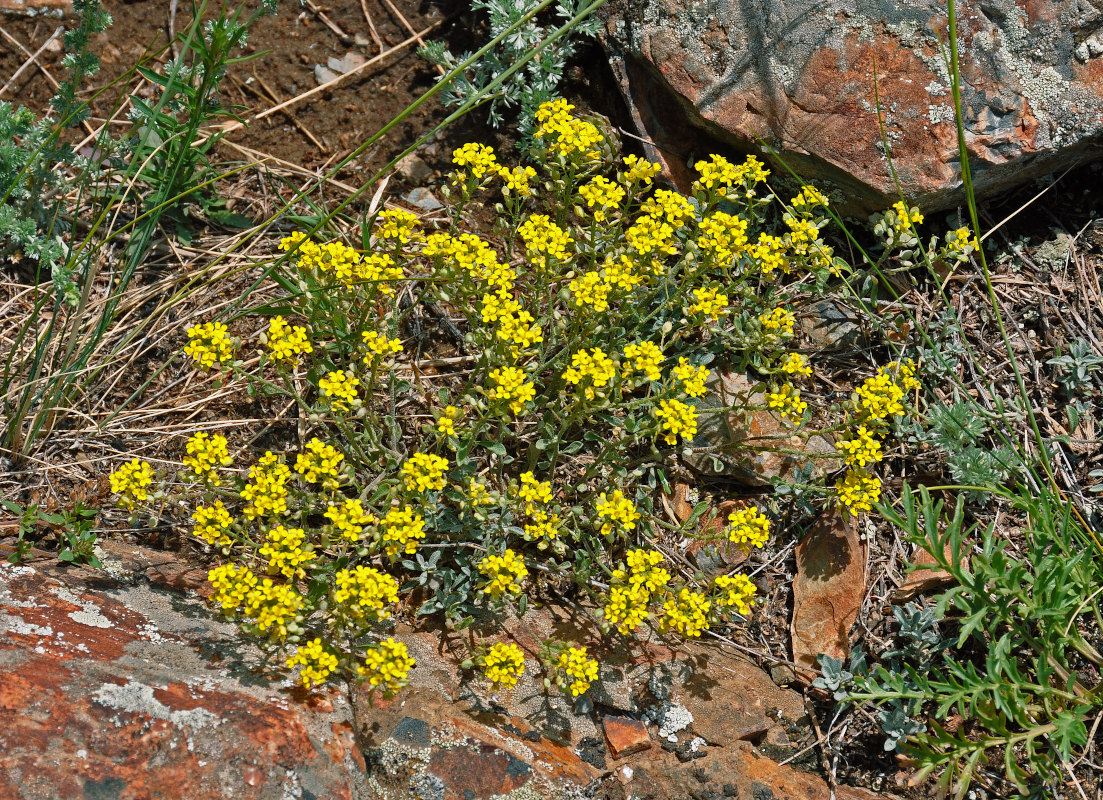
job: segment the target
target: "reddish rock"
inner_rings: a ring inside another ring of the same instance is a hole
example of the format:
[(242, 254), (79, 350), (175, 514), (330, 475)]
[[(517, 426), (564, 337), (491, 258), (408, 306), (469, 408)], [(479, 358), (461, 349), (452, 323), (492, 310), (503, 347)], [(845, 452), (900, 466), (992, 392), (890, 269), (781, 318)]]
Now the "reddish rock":
[(796, 546), (797, 573), (793, 586), (794, 607), (791, 627), (793, 658), (797, 664), (818, 671), (818, 655), (823, 654), (844, 660), (849, 652), (849, 632), (855, 621), (866, 591), (866, 547), (859, 537), (856, 518), (835, 512), (822, 517)]
[(280, 798), (310, 790), (315, 796), (346, 800), (372, 797), (360, 762), (335, 733), (347, 713), (321, 713), (298, 704), (259, 670), (260, 654), (240, 641), (232, 627), (213, 618), (199, 602), (150, 590), (146, 584), (127, 585), (91, 569), (64, 569), (56, 565), (13, 566), (0, 562), (0, 655), (6, 677), (0, 684), (0, 795), (30, 800), (77, 797), (164, 798)]
[(621, 758), (648, 749), (651, 745), (651, 740), (646, 726), (641, 721), (628, 717), (610, 715), (603, 718), (602, 722), (606, 740), (614, 758)]
[[(752, 4), (723, 0), (703, 5), (680, 0), (613, 0), (608, 13), (605, 42), (639, 133), (654, 143), (648, 155), (664, 163), (673, 179), (688, 189), (692, 164), (710, 151), (775, 153), (802, 176), (831, 191), (836, 206), (854, 214), (884, 209), (898, 197), (896, 178), (904, 195), (929, 210), (961, 204), (962, 197), (954, 112), (941, 43), (948, 39), (946, 5), (938, 0), (866, 6), (816, 0), (769, 0)], [(963, 122), (977, 193), (991, 196), (1053, 170), (1100, 156), (1103, 144), (1103, 30), (1093, 6), (1049, 0), (995, 0), (958, 6)]]
[[(835, 448), (830, 440), (818, 434), (805, 438), (792, 429), (777, 413), (763, 408), (766, 404), (764, 389), (741, 373), (721, 371), (709, 383), (709, 393), (697, 404), (701, 413), (698, 431), (683, 459), (690, 468), (703, 475), (728, 477), (749, 485), (770, 486), (773, 478), (791, 479), (800, 468), (810, 463), (817, 477), (838, 466)], [(710, 409), (733, 409), (722, 413), (710, 413)]]
[(709, 748), (707, 756), (684, 763), (680, 762), (675, 754), (660, 749), (638, 757), (605, 781), (602, 788), (607, 792), (607, 797), (641, 800), (679, 800), (690, 797), (752, 798), (756, 800), (829, 800), (832, 796), (837, 800), (890, 800), (889, 796), (843, 786), (838, 787), (834, 796), (824, 779), (779, 764), (755, 753), (752, 746), (743, 741), (724, 748)]

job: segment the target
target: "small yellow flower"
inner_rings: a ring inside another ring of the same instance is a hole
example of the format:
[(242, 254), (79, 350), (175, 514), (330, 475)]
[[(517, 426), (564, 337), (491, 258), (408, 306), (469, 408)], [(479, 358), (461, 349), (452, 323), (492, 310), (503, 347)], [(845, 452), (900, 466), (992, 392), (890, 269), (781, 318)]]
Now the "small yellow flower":
[(853, 438), (836, 441), (836, 447), (843, 456), (845, 463), (849, 466), (865, 467), (869, 463), (882, 461), (881, 443), (873, 437), (872, 433), (864, 424), (855, 429)]
[(303, 565), (315, 559), (316, 555), (306, 542), (305, 530), (298, 528), (287, 528), (282, 525), (277, 525), (268, 531), (265, 542), (258, 551), (259, 555), (267, 560), (270, 573), (278, 573), (289, 579), (302, 579), (305, 575)]
[(193, 534), (210, 545), (221, 547), (229, 547), (234, 541), (225, 533), (233, 521), (232, 517), (229, 512), (224, 506), (221, 500), (216, 500), (213, 506), (198, 506), (190, 517), (194, 521)]
[(789, 353), (782, 365), (782, 370), (786, 373), (790, 375), (807, 377), (812, 375), (812, 370), (802, 355), (797, 353)]
[(319, 380), (319, 389), (330, 401), (330, 407), (336, 412), (348, 412), (350, 405), (358, 405), (357, 391), (356, 390), (360, 383), (359, 379), (354, 376), (351, 371), (338, 370), (330, 372)]
[(605, 222), (607, 218), (607, 212), (618, 208), (625, 195), (625, 190), (617, 184), (601, 176), (596, 176), (589, 183), (582, 185), (579, 189), (579, 193), (589, 208), (594, 209), (593, 217), (596, 222)]
[(538, 175), (532, 166), (518, 166), (513, 168), (500, 167), (498, 173), (506, 188), (512, 192), (516, 192), (519, 197), (528, 197), (532, 195), (530, 181)]
[(124, 509), (133, 510), (138, 503), (148, 500), (148, 493), (147, 488), (153, 483), (154, 471), (152, 466), (138, 458), (134, 458), (111, 473), (109, 477), (112, 491), (119, 496), (118, 502)]
[(375, 366), (387, 357), (402, 352), (403, 348), (400, 339), (390, 339), (374, 331), (362, 331), (361, 338), (368, 351), (363, 360), (367, 364)]
[(700, 315), (709, 321), (715, 321), (721, 316), (728, 305), (729, 299), (726, 294), (720, 293), (716, 288), (705, 288), (693, 290), (694, 303), (689, 306), (688, 311), (689, 315)]
[(757, 589), (747, 576), (739, 574), (733, 575), (721, 575), (716, 577), (713, 582), (713, 588), (716, 593), (712, 599), (718, 608), (724, 610), (733, 609), (745, 616), (749, 615)]
[(674, 378), (682, 383), (682, 388), (688, 396), (696, 398), (704, 396), (706, 392), (706, 384), (710, 376), (710, 370), (705, 367), (691, 365), (686, 358), (681, 357), (678, 364), (673, 371)]
[(612, 381), (615, 376), (615, 363), (599, 348), (594, 348), (589, 352), (582, 350), (572, 355), (572, 365), (561, 376), (570, 384), (579, 387), (585, 400), (592, 401), (599, 397), (603, 397), (606, 388)]
[(232, 612), (242, 607), (258, 582), (256, 576), (247, 568), (231, 563), (212, 568), (208, 573), (208, 581), (214, 589), (210, 599), (212, 603), (220, 605), (223, 612)]
[(839, 506), (852, 513), (868, 512), (872, 510), (873, 504), (879, 501), (880, 497), (881, 482), (864, 468), (851, 468), (836, 483), (836, 501)]
[(643, 374), (649, 382), (661, 379), (660, 365), (664, 358), (662, 350), (655, 343), (645, 341), (640, 343), (631, 343), (625, 346), (624, 350), (625, 364), (625, 373), (639, 372)]
[(413, 555), (416, 551), (418, 542), (425, 537), (423, 518), (408, 505), (401, 508), (395, 507), (390, 509), (380, 522), (381, 539), (387, 556), (393, 559), (400, 554)]
[(386, 606), (398, 602), (398, 583), (394, 578), (366, 565), (357, 565), (354, 569), (339, 569), (335, 574), (334, 600), (340, 611), (358, 620), (377, 622), (391, 616)]
[(270, 357), (277, 362), (286, 362), (293, 365), (297, 364), (299, 355), (312, 353), (313, 349), (306, 330), (303, 326), (293, 326), (286, 322), (282, 316), (276, 316), (271, 321), (266, 333), (266, 344)]
[(189, 469), (193, 477), (211, 486), (221, 486), (221, 480), (216, 468), (229, 465), (233, 462), (228, 453), (227, 441), (225, 437), (219, 434), (211, 436), (204, 432), (196, 432), (186, 443), (186, 454), (182, 461), (185, 467)]
[(315, 638), (310, 642), (297, 648), (296, 653), (287, 660), (286, 664), (289, 669), (300, 665), (300, 680), (305, 688), (310, 688), (325, 683), (326, 679), (338, 667), (338, 660), (336, 656), (326, 649), (322, 642), (321, 638)]
[(695, 407), (676, 399), (664, 400), (660, 401), (658, 408), (653, 411), (659, 421), (664, 440), (669, 445), (676, 445), (679, 435), (688, 441), (697, 435), (698, 415)]
[(641, 183), (646, 186), (650, 186), (654, 177), (661, 171), (661, 164), (641, 159), (633, 154), (622, 157), (622, 162), (626, 168), (622, 180), (629, 184)]
[(452, 160), (454, 164), (465, 169), (474, 178), (478, 181), (488, 174), (497, 173), (498, 166), (493, 148), (479, 143), (467, 143), (453, 152)]
[(493, 688), (512, 688), (516, 686), (525, 668), (524, 654), (516, 644), (495, 643), (487, 652), (484, 659), (484, 675)]
[(359, 541), (365, 527), (378, 521), (375, 516), (365, 511), (359, 498), (346, 499), (338, 505), (330, 505), (324, 515), (336, 528), (341, 538), (348, 542), (355, 543)]
[(405, 489), (410, 492), (438, 491), (443, 489), (445, 485), (444, 474), (449, 465), (447, 460), (434, 454), (415, 453), (403, 465), (400, 471), (404, 480)]
[(553, 495), (550, 481), (538, 481), (533, 472), (528, 471), (520, 475), (518, 496), (525, 502), (525, 513), (531, 516), (539, 505), (546, 505), (551, 503)]
[(762, 314), (757, 318), (766, 333), (783, 337), (793, 337), (795, 328), (795, 314), (783, 308), (776, 308), (768, 312)]
[(358, 667), (357, 671), (360, 677), (368, 682), (371, 687), (382, 689), (385, 697), (391, 697), (408, 684), (410, 671), (415, 665), (415, 661), (409, 656), (406, 644), (388, 638), (366, 651), (364, 664)]
[(295, 469), (308, 482), (321, 484), (323, 488), (330, 490), (338, 488), (340, 481), (339, 467), (345, 456), (330, 445), (322, 442), (315, 437), (307, 444), (305, 452), (297, 455)]
[(187, 331), (189, 342), (184, 349), (185, 353), (199, 363), (200, 367), (204, 369), (210, 369), (216, 365), (221, 365), (233, 360), (233, 344), (225, 324), (208, 322), (200, 325), (189, 327)]
[(748, 550), (752, 547), (760, 549), (764, 547), (768, 541), (770, 533), (770, 520), (756, 507), (752, 506), (738, 509), (729, 514), (728, 519), (729, 528), (727, 534), (728, 540)]
[(800, 390), (794, 387), (789, 383), (785, 383), (778, 389), (766, 393), (766, 400), (769, 408), (777, 410), (787, 419), (799, 419), (804, 413), (808, 404), (800, 398)]
[(600, 530), (602, 535), (609, 536), (616, 530), (623, 532), (630, 532), (636, 528), (636, 523), (641, 517), (634, 503), (621, 492), (618, 488), (611, 493), (602, 492), (596, 504), (597, 513), (599, 518), (605, 520)]
[(525, 381), (526, 376), (524, 372), (514, 367), (503, 367), (491, 370), (489, 377), (495, 385), (488, 393), (488, 397), (492, 400), (499, 400), (507, 402), (513, 414), (520, 415), (525, 409), (525, 404), (535, 398), (535, 384)]
[(249, 503), (243, 510), (244, 516), (250, 520), (280, 516), (287, 512), (286, 500), (287, 494), (286, 483), (290, 480), (291, 474), (290, 469), (284, 464), (280, 462), (278, 457), (269, 451), (250, 468), (249, 481), (239, 495)]
[(562, 652), (558, 658), (557, 665), (563, 674), (560, 680), (560, 686), (570, 691), (572, 696), (577, 697), (585, 693), (590, 687), (592, 682), (598, 679), (598, 662), (589, 656), (586, 647), (572, 647)]
[(380, 213), (376, 219), (376, 227), (375, 234), (377, 238), (385, 240), (396, 240), (401, 244), (407, 244), (419, 235), (416, 229), (421, 224), (417, 216), (403, 209), (386, 209)]
[(699, 637), (701, 632), (709, 628), (708, 616), (711, 606), (709, 599), (702, 593), (683, 587), (677, 594), (671, 593), (664, 602), (664, 613), (659, 625), (663, 631), (675, 631), (687, 638)]
[(495, 598), (508, 594), (515, 595), (520, 593), (522, 589), (521, 585), (528, 576), (528, 571), (524, 564), (523, 559), (510, 549), (506, 549), (501, 555), (488, 555), (479, 562), (479, 570), (487, 579), (487, 583), (480, 590)]
[(436, 426), (436, 430), (440, 433), (447, 436), (456, 436), (455, 423), (460, 415), (460, 411), (455, 405), (447, 405), (441, 412), (437, 420)]

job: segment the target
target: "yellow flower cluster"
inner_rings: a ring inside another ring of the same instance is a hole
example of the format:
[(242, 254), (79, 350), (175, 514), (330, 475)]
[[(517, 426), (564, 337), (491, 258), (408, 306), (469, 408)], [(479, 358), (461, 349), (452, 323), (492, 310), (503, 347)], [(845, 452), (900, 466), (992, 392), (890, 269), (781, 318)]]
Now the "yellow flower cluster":
[(493, 369), (488, 376), (495, 385), (488, 393), (488, 397), (492, 400), (499, 400), (507, 402), (513, 414), (519, 415), (524, 411), (526, 403), (532, 400), (535, 396), (535, 384), (525, 381), (526, 375), (522, 370), (510, 366)]
[(562, 525), (562, 518), (557, 514), (550, 514), (541, 510), (534, 510), (530, 515), (533, 521), (524, 525), (525, 541), (535, 541), (541, 543), (537, 545), (542, 549), (546, 546), (545, 542), (557, 539)]
[(664, 603), (664, 613), (659, 625), (663, 631), (674, 631), (687, 638), (699, 637), (702, 630), (707, 630), (709, 626), (708, 617), (711, 605), (707, 595), (683, 586), (677, 593), (669, 593)]
[(459, 417), (461, 412), (455, 405), (449, 405), (442, 409), (436, 423), (436, 429), (438, 433), (448, 436), (456, 436), (455, 422)]
[(961, 227), (947, 234), (945, 238), (945, 246), (943, 252), (943, 258), (961, 261), (965, 261), (971, 253), (980, 250), (980, 241), (967, 227)]
[(872, 505), (880, 499), (881, 481), (862, 468), (850, 468), (841, 479), (836, 482), (837, 501), (840, 506), (853, 513), (868, 512), (872, 510)]
[(109, 477), (112, 492), (119, 495), (119, 504), (129, 510), (133, 510), (138, 503), (148, 500), (148, 493), (147, 488), (153, 483), (154, 473), (152, 466), (138, 458), (134, 458), (113, 471)]
[(606, 212), (611, 209), (617, 209), (626, 194), (625, 190), (619, 185), (601, 176), (596, 176), (589, 183), (582, 185), (579, 189), (579, 193), (589, 208), (594, 208), (593, 219), (597, 222), (605, 222), (607, 218)]
[(652, 180), (661, 170), (661, 165), (640, 158), (633, 154), (622, 157), (622, 162), (626, 169), (623, 174), (623, 180), (630, 184), (640, 183), (646, 186), (652, 185)]
[(226, 533), (233, 521), (231, 514), (225, 507), (221, 500), (216, 500), (213, 506), (198, 506), (193, 512), (190, 518), (194, 521), (193, 534), (210, 545), (221, 547), (228, 547), (234, 542)]
[(214, 590), (211, 597), (211, 601), (220, 605), (224, 612), (229, 612), (237, 610), (245, 604), (246, 599), (257, 585), (257, 577), (247, 568), (230, 563), (213, 568), (208, 573), (208, 581)]
[(614, 287), (627, 291), (631, 290), (642, 282), (642, 277), (638, 274), (636, 262), (626, 254), (622, 254), (616, 260), (608, 256), (603, 265), (605, 276), (605, 281)]
[(397, 240), (401, 245), (409, 244), (412, 238), (417, 238), (420, 222), (416, 215), (402, 209), (386, 209), (380, 213), (376, 219), (376, 227), (375, 234), (377, 238), (387, 240)]
[(716, 288), (707, 287), (693, 290), (694, 301), (687, 310), (690, 315), (702, 315), (706, 320), (713, 321), (719, 319), (728, 305), (729, 299), (727, 295), (719, 292)]
[(902, 402), (905, 396), (905, 389), (894, 380), (892, 375), (886, 370), (882, 368), (877, 375), (864, 381), (856, 391), (860, 410), (874, 420), (884, 420), (891, 416), (901, 416), (906, 412)]
[(648, 216), (655, 219), (663, 219), (675, 230), (679, 229), (695, 216), (695, 210), (686, 198), (678, 192), (662, 189), (658, 189), (643, 205), (641, 210)]
[(645, 214), (637, 219), (625, 232), (625, 239), (630, 248), (640, 255), (657, 254), (675, 255), (678, 250), (674, 242), (674, 227), (667, 221)]
[(530, 166), (518, 166), (511, 169), (504, 167), (499, 167), (499, 176), (505, 185), (505, 189), (515, 193), (522, 198), (532, 196), (532, 191), (530, 182), (537, 174), (535, 169)]
[(676, 399), (663, 399), (653, 411), (659, 422), (664, 441), (669, 445), (676, 445), (679, 436), (686, 440), (690, 440), (697, 434), (698, 420), (697, 410), (694, 406)]
[(795, 315), (787, 309), (781, 308), (776, 308), (757, 317), (766, 333), (783, 337), (793, 337), (795, 328)]
[(525, 668), (524, 655), (518, 646), (514, 644), (495, 643), (487, 652), (484, 659), (484, 675), (493, 688), (512, 688), (516, 686)]
[(659, 552), (634, 549), (627, 553), (627, 568), (622, 567), (613, 571), (609, 596), (604, 608), (604, 617), (609, 624), (616, 625), (620, 633), (627, 634), (634, 630), (646, 619), (653, 594), (663, 589), (671, 579), (670, 573), (660, 566), (664, 557)]
[(604, 394), (604, 390), (612, 381), (615, 376), (615, 363), (599, 348), (594, 348), (588, 353), (584, 350), (573, 353), (572, 364), (561, 376), (570, 384), (580, 387), (584, 400), (591, 401)]
[(907, 206), (903, 201), (898, 201), (893, 204), (892, 209), (895, 213), (894, 229), (901, 234), (910, 231), (914, 225), (922, 224), (925, 220), (918, 208)]
[(699, 176), (693, 185), (694, 191), (706, 191), (711, 193), (715, 189), (719, 189), (722, 195), (728, 196), (728, 191), (737, 185), (743, 185), (745, 197), (753, 197), (755, 185), (766, 180), (770, 173), (756, 156), (749, 154), (741, 165), (734, 165), (722, 156), (712, 154), (707, 161), (699, 161), (694, 165)]
[(807, 212), (814, 208), (819, 207), (827, 208), (830, 205), (828, 200), (816, 187), (809, 185), (805, 185), (802, 189), (800, 193), (791, 199), (790, 203), (797, 212)]
[(305, 688), (309, 688), (323, 684), (329, 676), (338, 666), (338, 658), (324, 647), (321, 638), (316, 638), (306, 644), (298, 647), (295, 654), (287, 660), (286, 665), (290, 669), (300, 665), (300, 680)]
[(710, 370), (702, 366), (692, 366), (685, 357), (681, 357), (678, 364), (673, 371), (674, 378), (680, 382), (683, 389), (688, 396), (697, 398), (705, 395), (707, 382), (710, 376)]
[(453, 152), (452, 160), (454, 164), (464, 169), (477, 181), (490, 174), (497, 174), (498, 166), (493, 148), (479, 143), (467, 143)]
[(349, 410), (350, 404), (354, 406), (358, 405), (357, 394), (357, 388), (361, 382), (354, 376), (351, 371), (337, 370), (329, 373), (319, 380), (319, 389), (329, 399), (331, 408), (336, 412), (345, 412)]
[(541, 326), (533, 324), (535, 320), (531, 313), (523, 309), (520, 303), (515, 300), (508, 290), (500, 290), (495, 293), (483, 295), (481, 313), (483, 321), (489, 323), (497, 323), (496, 338), (509, 344), (511, 356), (516, 359), (522, 350), (530, 348), (543, 340)]
[(484, 483), (475, 480), (471, 480), (467, 488), (467, 501), (469, 505), (475, 508), (491, 505), (493, 500)]
[(521, 585), (528, 575), (523, 559), (510, 549), (505, 549), (501, 556), (492, 554), (485, 557), (479, 562), (479, 570), (487, 579), (487, 584), (480, 590), (496, 598), (506, 594), (517, 594), (521, 592)]
[(785, 243), (782, 238), (761, 232), (755, 244), (748, 249), (748, 253), (757, 264), (765, 277), (771, 277), (776, 269), (788, 274), (790, 270), (790, 265), (785, 250)]
[(881, 444), (873, 435), (871, 431), (864, 424), (856, 429), (852, 438), (836, 441), (836, 447), (843, 456), (845, 463), (849, 466), (864, 467), (870, 463), (882, 460)]
[(497, 254), (489, 244), (476, 235), (468, 233), (461, 233), (454, 237), (446, 233), (434, 233), (427, 237), (422, 253), (430, 257), (438, 257), (476, 279), (485, 282), (498, 289), (509, 289), (517, 274), (508, 266), (499, 261)]
[(568, 260), (574, 241), (570, 234), (561, 228), (545, 214), (532, 214), (518, 227), (518, 234), (524, 241), (529, 260), (533, 267), (542, 272), (547, 270), (551, 261), (564, 262)]
[(389, 638), (384, 640), (374, 647), (367, 650), (364, 662), (357, 670), (361, 678), (365, 679), (372, 688), (380, 688), (388, 698), (403, 688), (408, 682), (410, 670), (415, 666), (415, 661), (409, 655), (405, 644)]
[(599, 518), (605, 520), (600, 529), (603, 536), (611, 536), (616, 531), (624, 533), (634, 530), (637, 522), (641, 517), (634, 503), (624, 495), (620, 489), (616, 489), (612, 493), (602, 492), (596, 504), (596, 510)]
[(313, 438), (307, 443), (306, 452), (297, 455), (295, 469), (305, 480), (311, 483), (319, 483), (324, 489), (333, 490), (337, 489), (340, 483), (339, 467), (345, 456), (329, 444), (321, 442), (318, 438)]
[(191, 357), (204, 369), (210, 369), (216, 365), (222, 365), (233, 359), (233, 344), (225, 324), (209, 322), (190, 327), (186, 330), (189, 342), (184, 349), (185, 354)]
[(374, 366), (379, 364), (385, 357), (402, 352), (403, 348), (400, 339), (389, 339), (384, 335), (374, 331), (362, 331), (361, 336), (362, 342), (367, 346), (367, 353), (363, 359), (364, 363)]
[(281, 574), (288, 579), (296, 578), (301, 579), (306, 575), (302, 565), (314, 560), (316, 555), (312, 548), (305, 542), (306, 534), (302, 528), (287, 528), (282, 525), (277, 525), (268, 531), (265, 542), (259, 550), (259, 555), (268, 561), (269, 571)]
[(384, 544), (385, 553), (392, 559), (403, 553), (410, 556), (416, 552), (418, 541), (425, 538), (424, 519), (409, 506), (399, 508), (395, 507), (390, 509), (380, 522), (381, 538)]
[(577, 307), (590, 307), (596, 312), (603, 312), (607, 310), (609, 305), (609, 295), (613, 286), (606, 282), (600, 272), (594, 271), (589, 271), (571, 280), (568, 287)]
[(403, 478), (406, 491), (412, 492), (441, 491), (445, 485), (444, 474), (447, 470), (449, 465), (446, 459), (433, 454), (415, 453), (403, 465), (400, 471)]
[(291, 586), (284, 584), (278, 584), (266, 577), (252, 588), (245, 597), (243, 612), (253, 619), (255, 625), (262, 631), (271, 631), (280, 641), (287, 637), (289, 624), (297, 621), (305, 605), (305, 599)]
[(324, 514), (325, 518), (331, 521), (339, 533), (340, 538), (352, 543), (358, 542), (364, 529), (367, 525), (376, 524), (378, 520), (375, 516), (366, 512), (363, 508), (361, 500), (357, 499), (346, 499), (339, 505), (330, 505)]
[(535, 139), (543, 141), (552, 152), (564, 157), (569, 158), (577, 154), (582, 161), (593, 161), (599, 157), (598, 145), (602, 143), (604, 138), (598, 128), (592, 123), (572, 116), (573, 105), (560, 98), (540, 105), (535, 114), (538, 126), (533, 135)]
[(664, 358), (662, 350), (654, 343), (645, 341), (640, 343), (631, 343), (625, 346), (624, 350), (625, 364), (625, 373), (630, 374), (634, 371), (642, 373), (648, 381), (655, 381), (661, 379), (661, 372), (660, 365)]
[(313, 349), (305, 327), (301, 326), (294, 326), (286, 322), (282, 316), (276, 316), (271, 320), (266, 333), (266, 344), (269, 354), (273, 360), (280, 362), (297, 363), (299, 355), (312, 353)]
[(560, 685), (569, 690), (572, 696), (577, 697), (588, 691), (592, 682), (598, 679), (598, 662), (589, 656), (586, 647), (571, 647), (560, 654), (557, 664), (563, 674)]
[(335, 575), (334, 600), (343, 613), (360, 620), (378, 621), (390, 617), (386, 606), (397, 602), (398, 584), (394, 578), (370, 567), (359, 565), (352, 569), (340, 569)]
[(537, 504), (544, 505), (551, 503), (552, 499), (551, 481), (537, 481), (533, 472), (529, 471), (521, 474), (520, 479), (518, 495), (525, 503), (525, 513), (531, 516), (537, 511)]
[(734, 609), (739, 613), (745, 616), (749, 615), (757, 589), (747, 576), (741, 574), (717, 576), (713, 582), (715, 605), (720, 609)]
[(751, 506), (738, 509), (730, 513), (727, 519), (729, 526), (727, 534), (728, 540), (747, 550), (752, 547), (762, 549), (768, 541), (770, 533), (770, 520), (756, 507)]
[(340, 242), (331, 242), (320, 245), (312, 241), (303, 232), (294, 232), (280, 241), (279, 249), (284, 252), (295, 250), (297, 257), (297, 267), (304, 272), (314, 272), (320, 275), (332, 271), (339, 280), (347, 284), (353, 282), (360, 259), (360, 253)]
[[(402, 268), (396, 265), (391, 257), (384, 253), (373, 253), (368, 255), (358, 264), (355, 276), (361, 283), (372, 284), (381, 293), (388, 296), (395, 294), (395, 289), (392, 283), (402, 279), (404, 275)], [(338, 276), (345, 280), (340, 272)], [(351, 279), (345, 281), (351, 284)]]
[(739, 217), (718, 210), (701, 221), (696, 245), (721, 265), (730, 264), (734, 257), (745, 251), (748, 245), (747, 233), (748, 223)]
[(769, 408), (777, 410), (787, 419), (793, 419), (801, 417), (807, 408), (807, 402), (800, 399), (800, 390), (794, 387), (790, 383), (786, 383), (777, 389), (766, 393), (766, 399)]
[(268, 451), (250, 468), (249, 477), (250, 481), (239, 494), (249, 504), (242, 510), (248, 520), (279, 516), (287, 512), (286, 500), (287, 494), (286, 484), (291, 478), (290, 469), (280, 461), (278, 456)]
[(802, 355), (797, 353), (789, 353), (782, 365), (782, 370), (789, 375), (800, 376), (812, 376), (812, 370)]

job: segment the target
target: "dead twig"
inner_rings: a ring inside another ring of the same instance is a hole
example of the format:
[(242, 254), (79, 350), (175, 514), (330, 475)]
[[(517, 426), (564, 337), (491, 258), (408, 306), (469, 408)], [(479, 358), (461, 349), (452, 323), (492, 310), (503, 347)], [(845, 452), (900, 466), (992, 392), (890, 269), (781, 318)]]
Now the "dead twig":
[(64, 30), (64, 26), (59, 26), (43, 44), (38, 49), (35, 53), (28, 58), (24, 62), (12, 75), (0, 90), (0, 95), (6, 91), (18, 80), (20, 76), (27, 68), (33, 64), (37, 64), (37, 57), (48, 48), (50, 44), (60, 36)]

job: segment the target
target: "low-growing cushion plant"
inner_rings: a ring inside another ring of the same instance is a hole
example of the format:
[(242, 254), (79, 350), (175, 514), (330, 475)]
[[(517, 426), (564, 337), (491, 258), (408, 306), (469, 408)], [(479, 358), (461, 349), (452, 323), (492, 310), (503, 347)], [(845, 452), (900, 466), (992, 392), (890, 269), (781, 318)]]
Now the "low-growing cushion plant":
[[(210, 571), (214, 603), (248, 634), (284, 655), (308, 687), (335, 678), (364, 681), (388, 696), (404, 687), (413, 662), (403, 643), (385, 636), (401, 594), (420, 599), (418, 614), (441, 614), (452, 628), (469, 625), (480, 610), (510, 606), (523, 618), (530, 600), (576, 587), (592, 600), (594, 635), (633, 637), (647, 627), (664, 636), (692, 638), (750, 613), (757, 586), (740, 571), (708, 579), (680, 572), (669, 553), (697, 531), (703, 506), (685, 523), (670, 522), (657, 502), (699, 426), (698, 404), (721, 368), (752, 373), (764, 398), (760, 408), (707, 410), (774, 412), (789, 430), (763, 447), (790, 450), (811, 434), (833, 434), (843, 469), (832, 485), (812, 489), (845, 513), (866, 513), (881, 496), (876, 470), (893, 419), (910, 414), (909, 393), (918, 388), (914, 363), (887, 362), (844, 403), (813, 409), (801, 394), (814, 380), (812, 363), (794, 348), (797, 298), (818, 293), (850, 269), (822, 238), (828, 199), (809, 185), (786, 203), (769, 188), (766, 166), (752, 156), (737, 164), (715, 155), (696, 164), (698, 177), (689, 196), (655, 186), (659, 166), (633, 155), (620, 156), (618, 142), (604, 120), (555, 99), (537, 109), (533, 165), (505, 166), (489, 146), (473, 142), (455, 150), (441, 227), (429, 228), (407, 210), (385, 209), (357, 236), (366, 249), (291, 232), (279, 245), (289, 256), (275, 277), (288, 295), (248, 345), (215, 320), (192, 326), (186, 351), (199, 370), (216, 370), (256, 394), (283, 396), (296, 405), (311, 431), (297, 453), (266, 452), (251, 465), (233, 465), (224, 437), (199, 432), (188, 441), (183, 501), (191, 508), (195, 536), (220, 552), (223, 562)], [(548, 684), (579, 697), (598, 679), (598, 664), (582, 642), (547, 641), (538, 655)], [(761, 508), (744, 503), (713, 536), (749, 550), (767, 545), (772, 521)], [(152, 466), (135, 459), (112, 475), (113, 488), (126, 508), (164, 498)], [(500, 643), (474, 651), (468, 665), (480, 667), (492, 687), (514, 686), (526, 663), (519, 649)], [(476, 208), (495, 200), (493, 240), (471, 232)], [(884, 216), (896, 239), (911, 230), (918, 211), (903, 206)]]

